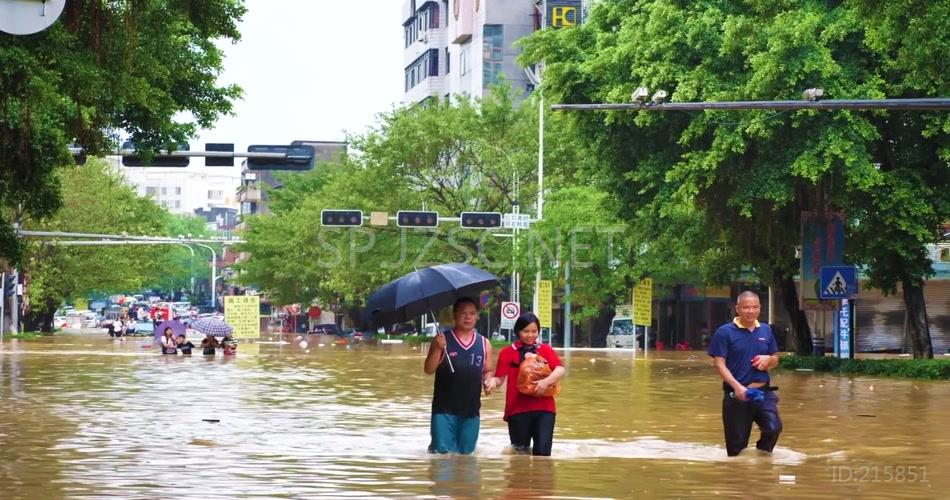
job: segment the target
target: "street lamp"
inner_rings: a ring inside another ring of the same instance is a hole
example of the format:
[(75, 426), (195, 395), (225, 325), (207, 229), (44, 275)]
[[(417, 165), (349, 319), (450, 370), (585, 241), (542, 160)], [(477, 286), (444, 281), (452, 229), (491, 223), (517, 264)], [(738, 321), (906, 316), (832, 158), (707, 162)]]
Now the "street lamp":
[(215, 250), (210, 246), (199, 243), (195, 243), (195, 245), (200, 246), (207, 249), (212, 253), (211, 276), (211, 303), (212, 307), (216, 309), (216, 293), (215, 282), (217, 278), (216, 275), (216, 265), (217, 259)]
[[(195, 284), (195, 279), (194, 275), (191, 271), (191, 267), (193, 264), (195, 253), (194, 249), (190, 245), (180, 242), (178, 244), (187, 248), (188, 248), (191, 253), (191, 259), (189, 263), (190, 287), (189, 291), (192, 296), (196, 295), (195, 294), (194, 290)], [(182, 238), (182, 235), (179, 235), (179, 238)]]

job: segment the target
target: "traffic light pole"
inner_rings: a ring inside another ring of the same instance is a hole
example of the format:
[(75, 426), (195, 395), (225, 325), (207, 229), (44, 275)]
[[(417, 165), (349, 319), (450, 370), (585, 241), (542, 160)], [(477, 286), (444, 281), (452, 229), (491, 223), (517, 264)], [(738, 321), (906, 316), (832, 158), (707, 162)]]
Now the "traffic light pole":
[(212, 255), (211, 276), (211, 304), (215, 311), (217, 311), (216, 294), (216, 272), (217, 260), (216, 253), (212, 247), (199, 243), (195, 243), (196, 245), (207, 249), (211, 251)]
[(7, 274), (4, 270), (0, 275), (0, 299), (0, 348), (2, 348), (3, 337), (5, 333), (6, 313), (6, 280)]
[[(10, 317), (11, 315), (11, 328), (14, 335), (19, 335), (19, 299), (18, 295), (19, 289), (19, 275), (18, 268), (14, 267), (12, 270), (13, 278), (13, 288), (11, 298)], [(14, 224), (14, 232), (19, 235), (20, 233), (20, 221), (18, 220)]]
[(13, 288), (11, 298), (10, 317), (11, 315), (11, 328), (14, 335), (19, 335), (19, 300), (18, 296), (19, 288), (19, 275), (18, 268), (13, 268), (12, 272), (13, 278)]

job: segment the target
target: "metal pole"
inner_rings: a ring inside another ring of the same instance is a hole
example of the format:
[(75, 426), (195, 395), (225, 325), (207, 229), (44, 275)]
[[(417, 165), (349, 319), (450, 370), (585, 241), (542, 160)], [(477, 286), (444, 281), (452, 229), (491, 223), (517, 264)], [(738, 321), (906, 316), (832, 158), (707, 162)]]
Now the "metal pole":
[[(538, 133), (539, 139), (538, 162), (538, 191), (537, 214), (537, 219), (542, 221), (543, 215), (543, 185), (544, 163), (544, 103), (542, 79), (541, 76), (543, 63), (539, 63), (537, 67), (538, 69), (537, 76), (538, 80), (539, 104), (539, 129)], [(547, 0), (542, 0), (541, 30), (546, 29)]]
[(216, 309), (216, 289), (215, 285), (216, 277), (216, 254), (215, 250), (211, 247), (207, 245), (196, 243), (196, 245), (206, 248), (211, 251), (212, 255), (211, 276), (211, 303), (212, 307)]
[[(517, 241), (519, 229), (516, 224), (513, 230), (513, 253), (512, 251), (513, 258), (513, 262), (511, 282), (511, 300), (518, 303), (520, 308), (520, 294), (517, 267)], [(516, 214), (520, 213), (520, 206), (516, 204), (512, 208), (513, 213)]]
[(646, 358), (648, 353), (649, 331), (649, 326), (645, 326), (644, 333), (645, 331), (644, 338), (644, 358)]
[(157, 242), (180, 243), (215, 243), (234, 244), (243, 243), (246, 241), (239, 239), (226, 239), (222, 240), (206, 238), (204, 239), (161, 237), (134, 235), (112, 234), (82, 233), (78, 233), (55, 231), (37, 231), (21, 230), (18, 234), (23, 237), (61, 238), (98, 238), (121, 241), (134, 241)]
[[(572, 342), (572, 325), (571, 286), (570, 282), (571, 276), (571, 270), (570, 259), (566, 260), (565, 273), (565, 285), (564, 308), (564, 349), (570, 349)], [(634, 341), (634, 348), (636, 347)]]
[(193, 296), (195, 295), (194, 290), (194, 283), (195, 279), (193, 274), (190, 269), (194, 259), (195, 253), (194, 249), (190, 246), (184, 243), (178, 243), (181, 245), (189, 249), (191, 253), (192, 260), (189, 263), (190, 286), (189, 293)]
[(543, 206), (544, 202), (543, 191), (544, 163), (544, 99), (542, 94), (539, 99), (539, 129), (538, 133), (539, 139), (538, 162), (538, 190), (537, 213), (537, 218), (539, 221), (543, 219)]
[(3, 337), (5, 332), (6, 298), (6, 277), (7, 273), (4, 271), (0, 273), (0, 347), (2, 347)]
[(13, 288), (11, 300), (11, 309), (10, 313), (11, 317), (11, 326), (13, 334), (15, 335), (19, 334), (19, 299), (18, 295), (19, 289), (19, 277), (18, 268), (13, 268), (12, 272), (13, 276)]
[(913, 98), (911, 99), (879, 99), (827, 100), (807, 101), (803, 100), (769, 101), (698, 102), (677, 102), (654, 104), (623, 103), (579, 104), (555, 104), (551, 106), (552, 110), (617, 110), (640, 111), (689, 111), (712, 110), (754, 110), (759, 109), (782, 110), (801, 110), (805, 109), (826, 110), (915, 110), (919, 111), (930, 110), (950, 110), (950, 98)]

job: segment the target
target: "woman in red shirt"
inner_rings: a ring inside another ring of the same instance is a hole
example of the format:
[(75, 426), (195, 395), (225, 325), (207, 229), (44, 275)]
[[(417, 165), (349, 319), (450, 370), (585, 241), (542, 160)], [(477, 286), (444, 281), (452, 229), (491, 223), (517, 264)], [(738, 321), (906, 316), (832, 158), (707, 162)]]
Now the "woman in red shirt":
[[(504, 419), (508, 424), (511, 443), (516, 452), (527, 453), (530, 445), (532, 455), (550, 456), (552, 444), (556, 410), (554, 397), (541, 395), (565, 375), (565, 370), (551, 346), (539, 343), (540, 321), (533, 313), (527, 312), (519, 317), (514, 326), (518, 339), (511, 345), (500, 350), (495, 375), (485, 381), (485, 389), (488, 394), (507, 380)], [(550, 375), (538, 382), (535, 395), (527, 395), (520, 392), (517, 387), (519, 367), (528, 352), (542, 357), (547, 361), (552, 371)]]

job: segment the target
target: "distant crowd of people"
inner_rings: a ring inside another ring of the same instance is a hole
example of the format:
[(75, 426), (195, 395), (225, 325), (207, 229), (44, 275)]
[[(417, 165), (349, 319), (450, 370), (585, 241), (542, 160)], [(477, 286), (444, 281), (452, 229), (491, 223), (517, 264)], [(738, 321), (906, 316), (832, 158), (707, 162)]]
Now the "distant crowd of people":
[(127, 308), (123, 308), (115, 319), (111, 321), (104, 322), (103, 326), (108, 330), (110, 337), (122, 337), (135, 334), (139, 329), (139, 324), (149, 322), (156, 328), (163, 322), (169, 319), (180, 321), (187, 323), (197, 318), (198, 310), (193, 307), (188, 310), (187, 314), (175, 314), (172, 309), (154, 304), (140, 304), (136, 303)]

